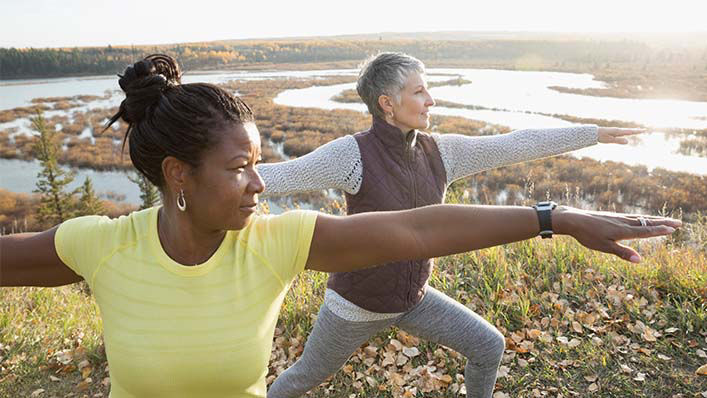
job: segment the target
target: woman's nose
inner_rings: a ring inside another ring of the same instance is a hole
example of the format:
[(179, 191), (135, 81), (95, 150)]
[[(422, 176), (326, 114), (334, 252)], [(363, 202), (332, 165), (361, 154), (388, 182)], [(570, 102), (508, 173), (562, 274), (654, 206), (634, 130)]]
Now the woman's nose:
[(265, 184), (262, 178), (258, 172), (254, 169), (249, 183), (249, 187), (250, 187), (252, 191), (259, 194), (263, 192), (265, 188)]
[(425, 104), (426, 106), (431, 107), (429, 106), (433, 106), (436, 104), (434, 100), (429, 92), (427, 92), (427, 96)]

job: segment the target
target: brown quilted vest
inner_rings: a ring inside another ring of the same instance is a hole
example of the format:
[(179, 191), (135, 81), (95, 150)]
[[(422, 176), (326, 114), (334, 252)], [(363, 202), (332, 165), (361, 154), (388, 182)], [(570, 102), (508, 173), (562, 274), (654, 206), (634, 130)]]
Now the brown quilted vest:
[[(374, 116), (371, 130), (354, 134), (360, 150), (363, 169), (362, 184), (356, 195), (346, 194), (347, 214), (353, 214), (375, 211), (404, 210), (443, 202), (446, 186), (446, 173), (436, 144), (429, 134), (412, 131), (405, 135), (397, 128)], [(422, 300), (426, 284), (432, 269), (432, 261), (428, 259), (388, 263), (360, 271), (330, 274), (328, 286), (346, 299), (367, 310), (380, 313), (406, 312)]]

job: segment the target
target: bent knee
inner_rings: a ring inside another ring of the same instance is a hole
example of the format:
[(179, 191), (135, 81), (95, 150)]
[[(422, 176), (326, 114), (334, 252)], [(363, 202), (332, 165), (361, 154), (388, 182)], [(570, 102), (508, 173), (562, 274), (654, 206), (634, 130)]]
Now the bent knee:
[(470, 352), (467, 358), (472, 361), (479, 364), (500, 363), (501, 360), (506, 347), (506, 343), (505, 338), (502, 333), (495, 328), (492, 328), (484, 335), (483, 342), (475, 347), (477, 349)]
[(489, 343), (489, 349), (496, 357), (501, 358), (506, 348), (506, 341), (504, 336), (501, 332), (494, 328), (491, 339)]

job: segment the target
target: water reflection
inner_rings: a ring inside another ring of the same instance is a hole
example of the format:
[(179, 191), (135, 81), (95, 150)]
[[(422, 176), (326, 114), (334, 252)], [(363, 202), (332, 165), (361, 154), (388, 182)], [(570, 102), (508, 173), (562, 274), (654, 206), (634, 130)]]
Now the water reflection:
[[(657, 126), (668, 117), (666, 112), (657, 112), (652, 108), (678, 109), (680, 113), (667, 124), (676, 127), (707, 128), (707, 120), (695, 118), (694, 113), (707, 112), (707, 103), (701, 102), (658, 100), (637, 100), (582, 96), (573, 94), (566, 94), (547, 89), (548, 85), (557, 85), (559, 80), (565, 87), (580, 88), (600, 88), (602, 83), (591, 80), (591, 75), (564, 74), (536, 72), (488, 71), (471, 71), (477, 73), (460, 74), (464, 79), (472, 80), (471, 84), (459, 86), (443, 86), (430, 89), (433, 97), (463, 104), (517, 110), (475, 110), (435, 106), (429, 111), (433, 114), (462, 117), (507, 126), (513, 129), (570, 126), (570, 122), (554, 117), (538, 114), (531, 111), (615, 120), (634, 121)], [(600, 145), (573, 152), (574, 156), (591, 158), (602, 161), (609, 160), (634, 165), (646, 165), (650, 170), (657, 167), (707, 176), (707, 158), (676, 153), (681, 140), (697, 136), (668, 134), (659, 130), (631, 142), (628, 147), (613, 145)], [(315, 107), (323, 109), (347, 109), (366, 112), (365, 105), (358, 103), (339, 103), (330, 99), (342, 91), (354, 88), (355, 84), (336, 85), (287, 90), (279, 94), (273, 101), (277, 104), (296, 107)], [(499, 90), (501, 77), (518, 84), (510, 84), (508, 89)], [(581, 97), (583, 101), (573, 102), (566, 99)], [(588, 106), (587, 111), (583, 111), (581, 106)], [(439, 97), (440, 93), (451, 97)], [(592, 107), (591, 103), (602, 104)], [(528, 77), (536, 80), (524, 80)], [(441, 70), (447, 72), (455, 70)]]
[[(110, 196), (124, 201), (131, 204), (141, 204), (139, 187), (128, 179), (128, 174), (121, 171), (100, 171), (82, 168), (76, 170), (76, 176), (73, 182), (67, 186), (67, 191), (74, 190), (82, 185), (86, 177), (91, 177), (95, 192), (104, 198)], [(36, 187), (37, 176), (42, 169), (38, 160), (29, 161), (14, 159), (0, 159), (0, 188), (19, 193), (31, 193)], [(69, 168), (63, 167), (67, 172)]]
[[(437, 99), (504, 110), (475, 110), (435, 106), (431, 109), (434, 114), (463, 117), (506, 126), (513, 129), (547, 127), (560, 127), (570, 125), (567, 121), (533, 112), (570, 115), (579, 117), (638, 122), (650, 126), (659, 127), (707, 128), (707, 102), (668, 100), (642, 100), (587, 96), (557, 92), (548, 87), (557, 86), (573, 88), (604, 88), (606, 83), (594, 80), (593, 75), (570, 73), (438, 68), (428, 70), (429, 81), (442, 81), (459, 77), (473, 82), (459, 86), (443, 86), (431, 88), (431, 93)], [(633, 148), (602, 145), (575, 152), (575, 156), (587, 156), (600, 160), (610, 160), (633, 164), (643, 164), (650, 168), (658, 167), (707, 175), (707, 158), (677, 154), (678, 142), (686, 136), (670, 136), (658, 131), (635, 142)], [(117, 92), (117, 79), (113, 75), (79, 78), (44, 79), (0, 82), (0, 110), (29, 105), (32, 98), (40, 97), (62, 97), (78, 95), (104, 95)], [(275, 103), (298, 107), (316, 107), (324, 109), (349, 109), (366, 112), (365, 105), (358, 103), (342, 103), (331, 101), (332, 96), (355, 87), (353, 83), (288, 90), (281, 93), (275, 98)], [(218, 83), (239, 79), (304, 78), (349, 75), (354, 76), (358, 71), (351, 69), (334, 70), (249, 72), (245, 71), (220, 71), (185, 74), (183, 82), (200, 81)], [(65, 111), (47, 111), (44, 116), (70, 115), (74, 112), (116, 106), (122, 98), (121, 93)], [(16, 130), (13, 134), (30, 132), (27, 118), (0, 125), (0, 130)]]

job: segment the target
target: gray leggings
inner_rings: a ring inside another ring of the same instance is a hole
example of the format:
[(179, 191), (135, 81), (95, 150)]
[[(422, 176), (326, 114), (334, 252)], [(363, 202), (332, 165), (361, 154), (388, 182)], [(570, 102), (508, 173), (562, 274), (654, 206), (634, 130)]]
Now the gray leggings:
[(428, 285), (424, 299), (409, 311), (396, 318), (366, 322), (348, 321), (334, 314), (325, 304), (321, 306), (316, 323), (307, 341), (301, 358), (297, 361), (274, 381), (267, 394), (268, 398), (283, 398), (298, 397), (317, 386), (343, 366), (352, 353), (361, 345), (380, 330), (395, 325), (411, 334), (451, 348), (465, 356), (468, 360), (465, 369), (465, 382), (468, 398), (487, 398), (492, 396), (498, 367), (505, 348), (505, 341), (503, 336), (495, 327), (471, 310)]

